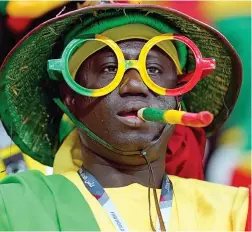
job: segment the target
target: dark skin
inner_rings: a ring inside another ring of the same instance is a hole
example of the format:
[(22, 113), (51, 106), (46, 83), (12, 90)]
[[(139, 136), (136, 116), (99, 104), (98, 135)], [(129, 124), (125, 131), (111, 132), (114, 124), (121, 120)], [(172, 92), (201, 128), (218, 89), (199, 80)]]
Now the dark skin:
[[(149, 171), (145, 160), (139, 153), (139, 151), (146, 151), (148, 159), (151, 163), (153, 169), (157, 187), (160, 188), (163, 176), (165, 172), (165, 156), (168, 142), (173, 132), (173, 126), (149, 122), (145, 122), (134, 116), (137, 110), (144, 107), (150, 107), (162, 109), (175, 109), (177, 105), (174, 97), (159, 96), (146, 87), (142, 80), (140, 75), (136, 69), (130, 69), (125, 72), (123, 79), (117, 88), (109, 94), (105, 96), (97, 98), (91, 98), (79, 95), (74, 92), (65, 84), (62, 85), (62, 95), (64, 102), (74, 115), (93, 132), (105, 141), (114, 147), (122, 151), (136, 151), (132, 153), (124, 155), (113, 152), (93, 140), (79, 128), (79, 133), (82, 146), (83, 160), (84, 167), (91, 172), (104, 187), (117, 187), (126, 186), (133, 183), (138, 183), (145, 186), (149, 186)], [(83, 86), (94, 89), (102, 87), (107, 84), (116, 71), (116, 59), (109, 49), (104, 48), (91, 56), (83, 62), (76, 75), (76, 81)], [(155, 47), (151, 51), (147, 59), (147, 68), (148, 72), (158, 84), (164, 87), (171, 88), (175, 87), (177, 83), (176, 67), (171, 59), (159, 48)], [(145, 42), (140, 40), (127, 40), (118, 43), (126, 59), (138, 59), (138, 56)]]

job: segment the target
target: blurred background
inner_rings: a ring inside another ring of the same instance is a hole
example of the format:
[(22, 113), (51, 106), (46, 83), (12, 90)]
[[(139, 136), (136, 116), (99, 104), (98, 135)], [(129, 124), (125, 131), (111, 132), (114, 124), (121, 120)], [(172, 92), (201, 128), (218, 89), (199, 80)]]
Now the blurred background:
[[(145, 3), (165, 6), (173, 8), (185, 13), (199, 20), (211, 25), (221, 32), (230, 42), (234, 47), (240, 56), (243, 66), (243, 81), (241, 91), (236, 105), (230, 117), (218, 134), (208, 139), (204, 156), (205, 179), (212, 182), (229, 185), (238, 186), (248, 186), (251, 182), (251, 1), (163, 1), (125, 0), (115, 2)], [(29, 31), (41, 23), (51, 18), (74, 9), (80, 8), (100, 2), (105, 3), (106, 1), (98, 0), (90, 1), (6, 1), (0, 0), (0, 65), (8, 53), (19, 40)], [(52, 168), (45, 167), (21, 152), (18, 148), (11, 140), (0, 122), (0, 179), (7, 175), (32, 169), (37, 169), (46, 174), (52, 174)]]

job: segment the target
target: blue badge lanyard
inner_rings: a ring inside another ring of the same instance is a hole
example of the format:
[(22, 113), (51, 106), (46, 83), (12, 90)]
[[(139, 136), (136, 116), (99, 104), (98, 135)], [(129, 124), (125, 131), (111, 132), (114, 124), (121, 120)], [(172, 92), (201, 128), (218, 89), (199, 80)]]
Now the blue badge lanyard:
[[(122, 219), (114, 205), (109, 197), (103, 188), (93, 175), (83, 168), (78, 169), (78, 173), (84, 184), (91, 194), (96, 198), (107, 214), (117, 231), (129, 231), (126, 224)], [(168, 230), (169, 221), (171, 216), (172, 203), (173, 193), (173, 188), (172, 184), (167, 175), (165, 175), (162, 182), (162, 187), (159, 205), (161, 210), (162, 218), (163, 218), (166, 231)], [(156, 227), (156, 231), (161, 231), (159, 223), (159, 220), (157, 220)]]

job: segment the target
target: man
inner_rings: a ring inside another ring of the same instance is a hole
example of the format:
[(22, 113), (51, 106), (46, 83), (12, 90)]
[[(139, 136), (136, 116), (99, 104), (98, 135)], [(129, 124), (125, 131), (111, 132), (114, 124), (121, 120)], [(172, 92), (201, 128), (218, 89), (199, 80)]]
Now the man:
[(181, 103), (184, 110), (195, 112), (209, 109), (215, 116), (215, 120), (205, 129), (209, 133), (216, 131), (226, 119), (236, 101), (241, 79), (241, 65), (239, 59), (230, 44), (215, 30), (176, 11), (155, 6), (135, 5), (108, 5), (90, 7), (61, 16), (44, 23), (29, 34), (19, 43), (6, 60), (1, 69), (0, 95), (1, 103), (0, 111), (3, 122), (10, 135), (23, 151), (43, 163), (54, 166), (55, 175), (45, 176), (38, 172), (29, 172), (8, 177), (1, 182), (0, 217), (0, 229), (5, 230), (41, 230), (124, 231), (145, 231), (149, 230), (166, 231), (191, 230), (244, 230), (248, 211), (248, 190), (244, 188), (235, 188), (211, 184), (206, 182), (169, 176), (165, 172), (165, 156), (168, 142), (172, 135), (174, 126), (144, 121), (137, 116), (138, 109), (153, 108), (165, 110), (180, 109)]

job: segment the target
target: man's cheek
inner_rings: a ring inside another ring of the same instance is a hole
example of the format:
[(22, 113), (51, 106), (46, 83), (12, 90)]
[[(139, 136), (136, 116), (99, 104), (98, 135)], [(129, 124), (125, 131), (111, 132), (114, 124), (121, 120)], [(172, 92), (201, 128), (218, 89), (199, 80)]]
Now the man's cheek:
[(175, 109), (176, 105), (176, 101), (174, 97), (160, 96), (160, 101), (159, 103), (163, 110), (164, 109)]

